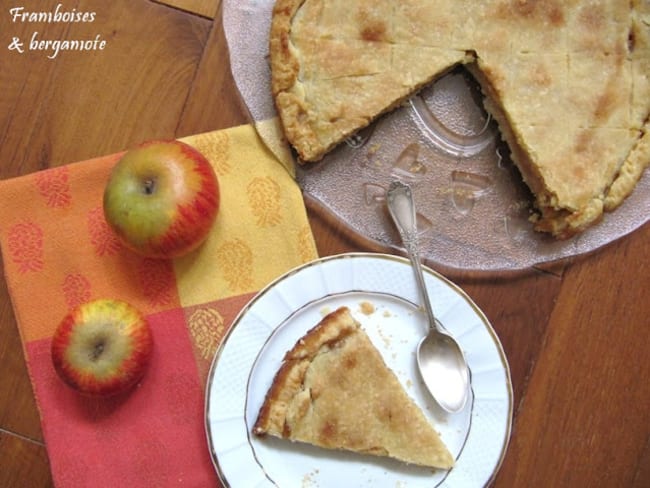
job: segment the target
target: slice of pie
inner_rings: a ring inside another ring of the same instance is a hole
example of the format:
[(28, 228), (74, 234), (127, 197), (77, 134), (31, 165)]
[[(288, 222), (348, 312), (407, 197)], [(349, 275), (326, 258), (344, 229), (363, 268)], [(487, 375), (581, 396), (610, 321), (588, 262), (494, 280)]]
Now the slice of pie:
[(450, 469), (454, 463), (453, 457), (420, 409), (406, 393), (396, 376), (385, 364), (379, 352), (346, 307), (341, 307), (326, 316), (288, 351), (260, 410), (253, 432), (258, 435), (269, 435), (315, 445), (320, 447), (394, 458), (407, 463), (441, 469)]
[(276, 0), (270, 36), (272, 92), (286, 136), (304, 162), (320, 160), (327, 151), (455, 66), (465, 65), (478, 80), (484, 92), (486, 109), (494, 116), (528, 187), (534, 192), (537, 210), (536, 229), (566, 238), (598, 222), (605, 210), (613, 210), (627, 197), (650, 162), (650, 2), (642, 0), (574, 0), (567, 2), (556, 0), (408, 0), (394, 1), (350, 0)]

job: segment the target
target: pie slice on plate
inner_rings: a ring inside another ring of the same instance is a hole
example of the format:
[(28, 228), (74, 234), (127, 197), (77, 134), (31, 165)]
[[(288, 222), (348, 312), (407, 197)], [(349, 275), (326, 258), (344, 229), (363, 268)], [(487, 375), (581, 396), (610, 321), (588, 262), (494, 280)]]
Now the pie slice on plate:
[(485, 95), (485, 108), (493, 115), (525, 181), (535, 196), (536, 228), (564, 239), (598, 222), (605, 210), (613, 210), (628, 196), (650, 161), (650, 2), (642, 0), (575, 0), (571, 2), (526, 0), (408, 0), (379, 2), (370, 0), (277, 0), (273, 12), (270, 39), (272, 93), (286, 136), (304, 162), (320, 160), (326, 152), (451, 69), (462, 64), (477, 78)]
[(385, 364), (379, 352), (346, 307), (341, 307), (323, 318), (321, 322), (303, 336), (286, 355), (261, 408), (253, 430), (255, 435), (267, 435), (312, 444), (320, 447), (394, 458), (407, 463), (446, 470), (453, 466), (454, 459), (427, 418), (404, 390), (396, 376)]

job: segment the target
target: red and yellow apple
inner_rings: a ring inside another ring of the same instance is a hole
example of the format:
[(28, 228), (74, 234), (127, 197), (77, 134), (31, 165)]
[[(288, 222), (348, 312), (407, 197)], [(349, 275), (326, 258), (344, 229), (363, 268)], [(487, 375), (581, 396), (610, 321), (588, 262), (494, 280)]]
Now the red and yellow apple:
[(146, 318), (134, 307), (125, 301), (109, 299), (98, 299), (81, 304), (72, 310), (62, 319), (53, 336), (51, 346), (51, 354), (54, 368), (61, 379), (70, 386), (81, 393), (94, 396), (109, 396), (125, 392), (135, 385), (143, 376), (150, 361), (154, 341)]
[(144, 256), (154, 258), (174, 258), (187, 254), (201, 245), (207, 237), (218, 213), (220, 201), (220, 191), (217, 177), (211, 165), (202, 153), (182, 141), (150, 141), (126, 152), (112, 170), (104, 192), (103, 201), (104, 214), (107, 222), (126, 246)]

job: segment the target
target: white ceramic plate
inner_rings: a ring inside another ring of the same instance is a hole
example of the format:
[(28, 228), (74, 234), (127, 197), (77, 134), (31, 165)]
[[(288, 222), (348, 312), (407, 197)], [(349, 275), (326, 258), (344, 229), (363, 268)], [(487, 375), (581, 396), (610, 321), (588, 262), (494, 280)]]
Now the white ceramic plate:
[[(507, 361), (497, 336), (485, 316), (462, 290), (432, 270), (426, 269), (425, 279), (434, 309), (442, 323), (459, 341), (470, 365), (472, 381), (472, 399), (459, 414), (447, 414), (437, 407), (427, 394), (416, 368), (415, 347), (426, 330), (425, 316), (418, 305), (418, 293), (410, 263), (404, 258), (382, 254), (350, 253), (318, 260), (291, 271), (261, 291), (239, 314), (215, 357), (208, 379), (206, 401), (206, 429), (213, 462), (224, 485), (234, 487), (306, 487), (357, 486), (432, 487), (436, 486), (479, 487), (488, 484), (499, 468), (509, 441), (512, 416), (512, 391)], [(326, 313), (346, 304), (378, 348), (389, 367), (396, 373), (406, 390), (439, 430), (441, 437), (457, 460), (454, 468), (448, 472), (410, 466), (388, 459), (329, 450), (270, 438), (258, 439), (250, 433), (260, 406), (286, 351)], [(367, 311), (367, 304), (373, 304), (373, 312)]]

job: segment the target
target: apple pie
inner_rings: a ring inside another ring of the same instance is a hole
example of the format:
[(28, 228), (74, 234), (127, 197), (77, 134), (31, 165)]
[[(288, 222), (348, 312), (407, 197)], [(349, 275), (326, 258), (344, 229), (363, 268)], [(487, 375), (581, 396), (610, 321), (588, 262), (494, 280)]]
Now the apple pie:
[(300, 339), (286, 355), (266, 396), (253, 429), (255, 435), (269, 435), (315, 445), (323, 448), (345, 450), (365, 454), (390, 457), (411, 464), (447, 470), (453, 466), (454, 459), (425, 415), (407, 394), (396, 376), (385, 364), (379, 352), (346, 307), (341, 307), (323, 318), (321, 322)]
[(273, 96), (288, 141), (296, 150), (302, 162), (317, 161), (333, 147), (456, 66), (463, 65), (476, 77), (483, 91), (485, 109), (493, 115), (527, 186), (535, 194), (536, 228), (562, 238), (572, 236), (597, 222), (605, 211), (613, 210), (630, 194), (650, 161), (650, 2), (642, 0), (574, 0), (569, 2), (526, 0), (408, 0), (394, 1), (350, 0), (277, 0), (273, 12), (270, 37), (271, 80)]

